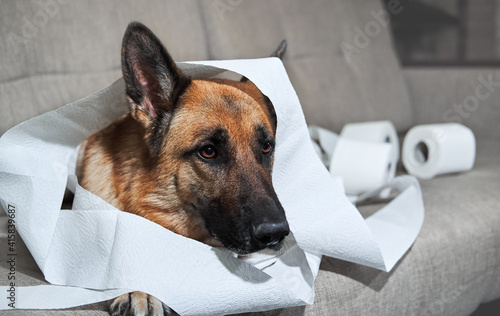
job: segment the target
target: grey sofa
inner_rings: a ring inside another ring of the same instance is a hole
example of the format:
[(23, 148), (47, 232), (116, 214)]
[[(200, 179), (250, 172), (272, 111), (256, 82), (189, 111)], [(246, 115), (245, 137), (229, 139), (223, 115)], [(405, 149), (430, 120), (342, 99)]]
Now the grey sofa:
[[(1, 0), (0, 8), (0, 135), (17, 123), (90, 94), (120, 77), (120, 44), (126, 25), (134, 19), (145, 23), (159, 36), (176, 61), (265, 57), (285, 38), (289, 44), (284, 63), (302, 104), (308, 123), (322, 126), (338, 132), (349, 121), (391, 120), (402, 134), (414, 125), (454, 120), (471, 127), (477, 139), (477, 156), (474, 169), (468, 173), (447, 175), (421, 182), (426, 212), (423, 228), (414, 245), (390, 273), (330, 258), (323, 258), (319, 275), (316, 281), (316, 297), (314, 305), (267, 312), (266, 315), (470, 315), (481, 303), (500, 299), (500, 87), (490, 85), (488, 97), (472, 110), (456, 111), (457, 107), (476, 92), (483, 79), (500, 82), (500, 70), (487, 68), (416, 68), (402, 69), (394, 52), (390, 31), (380, 16), (383, 6), (378, 0), (270, 1), (159, 1), (13, 1)], [(45, 284), (43, 276), (24, 246), (18, 241), (18, 285)], [(106, 304), (100, 303), (66, 310), (42, 311), (7, 311), (5, 315), (106, 315)], [(0, 250), (0, 285), (7, 285), (6, 251)], [(361, 208), (363, 215), (369, 214), (378, 205), (366, 205)], [(370, 34), (361, 40), (358, 33), (370, 24)], [(5, 247), (6, 237), (2, 229), (0, 247)]]

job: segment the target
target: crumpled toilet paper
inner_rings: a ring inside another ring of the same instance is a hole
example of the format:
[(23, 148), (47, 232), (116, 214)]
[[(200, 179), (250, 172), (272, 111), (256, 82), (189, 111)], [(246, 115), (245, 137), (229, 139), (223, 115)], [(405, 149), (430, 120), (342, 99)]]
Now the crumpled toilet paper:
[[(141, 217), (120, 211), (79, 186), (74, 175), (76, 148), (86, 138), (118, 118), (128, 110), (122, 79), (88, 97), (20, 124), (5, 133), (0, 140), (0, 204), (6, 211), (9, 205), (16, 208), (16, 228), (51, 286), (19, 288), (17, 308), (62, 308), (109, 299), (130, 291), (139, 290), (154, 295), (182, 315), (213, 315), (265, 310), (312, 303), (314, 298), (314, 280), (318, 273), (321, 254), (389, 271), (413, 243), (423, 222), (424, 211), (419, 184), (414, 177), (397, 177), (388, 185), (402, 192), (392, 202), (365, 220), (338, 187), (314, 151), (299, 101), (280, 60), (276, 58), (264, 59), (191, 62), (178, 64), (183, 72), (194, 77), (208, 77), (227, 70), (244, 75), (252, 81), (270, 98), (276, 109), (278, 121), (273, 181), (276, 192), (285, 210), (293, 235), (285, 252), (277, 259), (276, 263), (261, 270), (235, 257), (228, 250), (214, 248), (171, 232)], [(67, 186), (76, 192), (72, 210), (59, 209)], [(0, 298), (0, 308), (8, 309), (8, 301)]]

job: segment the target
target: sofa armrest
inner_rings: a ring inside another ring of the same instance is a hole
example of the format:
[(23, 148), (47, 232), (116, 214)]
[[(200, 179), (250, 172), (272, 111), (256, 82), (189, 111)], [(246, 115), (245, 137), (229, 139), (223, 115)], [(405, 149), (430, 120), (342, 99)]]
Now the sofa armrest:
[(500, 68), (471, 68), (448, 67), (444, 68), (403, 68), (403, 74), (407, 84), (414, 114), (414, 124), (420, 124), (450, 122), (458, 122), (470, 127), (478, 138), (500, 138)]

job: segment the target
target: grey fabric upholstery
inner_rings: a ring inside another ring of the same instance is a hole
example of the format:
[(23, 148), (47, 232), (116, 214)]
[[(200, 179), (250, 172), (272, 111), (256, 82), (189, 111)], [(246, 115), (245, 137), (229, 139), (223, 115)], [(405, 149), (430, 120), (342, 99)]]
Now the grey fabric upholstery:
[(443, 68), (427, 69), (411, 68), (403, 70), (403, 72), (414, 107), (414, 118), (416, 124), (429, 123), (438, 123), (455, 121), (470, 127), (477, 137), (492, 138), (500, 138), (500, 68), (471, 68), (465, 69)]
[[(426, 210), (425, 222), (419, 237), (410, 250), (390, 273), (330, 258), (324, 258), (315, 284), (316, 296), (314, 305), (261, 313), (266, 316), (305, 315), (446, 315), (454, 316), (469, 315), (480, 304), (500, 297), (500, 234), (498, 230), (500, 223), (498, 196), (500, 189), (500, 165), (498, 161), (500, 146), (499, 140), (483, 140), (478, 145), (478, 159), (474, 169), (469, 173), (448, 175), (421, 182)], [(16, 267), (21, 286), (42, 284), (43, 276), (23, 245), (19, 243), (18, 260), (23, 265)], [(71, 309), (72, 315), (106, 315), (106, 304), (102, 303)], [(20, 315), (67, 315), (69, 310), (61, 311), (25, 311)], [(0, 276), (5, 276), (8, 268), (3, 256), (0, 262)], [(361, 210), (364, 214), (381, 205), (371, 205)], [(0, 240), (0, 245), (5, 245), (5, 237)]]
[[(149, 1), (147, 6), (137, 1), (59, 1), (39, 1), (8, 1), (0, 4), (0, 103), (0, 112), (3, 119), (0, 123), (0, 134), (20, 122), (88, 95), (104, 87), (121, 77), (120, 58), (121, 41), (127, 25), (134, 20), (140, 20), (147, 24), (167, 46), (172, 56), (178, 60), (200, 60), (207, 59), (206, 48), (206, 39), (199, 11), (199, 3), (192, 1)], [(52, 16), (46, 13), (43, 3), (52, 3)], [(37, 17), (45, 15), (47, 19), (45, 23), (38, 22)]]
[[(332, 259), (324, 259), (317, 283), (315, 304), (306, 308), (306, 315), (327, 315), (329, 311), (341, 315), (363, 315), (370, 311), (369, 315), (470, 315), (480, 302), (494, 299), (500, 297), (500, 235), (495, 227), (500, 226), (500, 207), (497, 202), (500, 188), (500, 165), (497, 158), (500, 153), (500, 145), (498, 140), (482, 141), (478, 144), (479, 158), (473, 171), (468, 173), (442, 176), (435, 179), (421, 182), (423, 192), (426, 215), (422, 230), (417, 240), (405, 257), (391, 273), (385, 273), (368, 268)], [(331, 309), (331, 304), (337, 308)]]
[[(0, 2), (0, 135), (17, 123), (92, 93), (120, 77), (120, 44), (126, 25), (133, 20), (142, 21), (157, 34), (177, 61), (189, 60), (263, 57), (269, 55), (284, 37), (289, 43), (285, 65), (302, 103), (308, 122), (338, 131), (347, 122), (388, 119), (394, 122), (400, 132), (416, 124), (443, 122), (446, 111), (475, 93), (480, 75), (487, 77), (491, 69), (400, 69), (393, 51), (389, 30), (383, 25), (364, 48), (351, 55), (341, 48), (343, 44), (353, 45), (358, 32), (377, 21), (373, 15), (383, 9), (379, 0), (305, 1), (296, 0), (254, 1), (131, 1), (85, 1), (28, 0)], [(426, 210), (424, 226), (415, 244), (391, 273), (387, 273), (325, 257), (316, 284), (316, 299), (314, 305), (265, 312), (269, 315), (468, 315), (482, 302), (500, 298), (500, 158), (499, 91), (495, 90), (462, 122), (472, 128), (478, 139), (478, 153), (474, 169), (468, 173), (442, 176), (421, 182)], [(43, 276), (28, 252), (18, 239), (18, 286), (44, 284)], [(7, 311), (5, 315), (107, 315), (105, 302), (66, 310), (42, 311)], [(0, 249), (0, 285), (6, 284), (7, 266), (4, 249)], [(381, 205), (369, 205), (361, 208), (365, 216)], [(492, 70), (493, 80), (500, 80), (498, 70)], [(0, 235), (0, 247), (5, 246), (5, 235)]]
[[(134, 1), (67, 1), (45, 0), (52, 4), (49, 15), (38, 0), (1, 3), (0, 54), (0, 111), (6, 119), (0, 121), (0, 134), (17, 123), (85, 96), (105, 86), (120, 77), (120, 44), (126, 25), (133, 20), (142, 21), (156, 33), (177, 61), (190, 60), (267, 57), (285, 37), (290, 42), (285, 62), (292, 81), (302, 102), (306, 116), (311, 123), (338, 131), (346, 122), (386, 119), (392, 120), (400, 131), (411, 127), (411, 109), (406, 89), (392, 48), (388, 28), (381, 26), (379, 32), (362, 51), (352, 56), (350, 63), (340, 47), (341, 42), (353, 44), (356, 26), (362, 29), (375, 18), (369, 12), (383, 9), (378, 1), (318, 1), (306, 4), (302, 1), (266, 1), (223, 2), (227, 7), (219, 7), (215, 1), (149, 1), (147, 5)], [(36, 20), (44, 13), (47, 18), (46, 22)]]
[(228, 12), (220, 19), (215, 10), (210, 10), (211, 2), (204, 2), (203, 12), (206, 17), (208, 44), (211, 58), (262, 57), (262, 52), (270, 52), (283, 38), (287, 39), (289, 46), (285, 60), (287, 71), (302, 103), (307, 121), (339, 132), (345, 123), (357, 121), (389, 119), (395, 124), (398, 130), (405, 130), (412, 124), (410, 107), (408, 97), (393, 50), (388, 28), (381, 26), (378, 34), (371, 38), (367, 47), (352, 55), (341, 48), (343, 43), (353, 45), (357, 28), (364, 30), (366, 26), (375, 21), (371, 13), (382, 10), (381, 2), (368, 0), (350, 1), (313, 1), (306, 3), (300, 0), (267, 1), (266, 0), (244, 2), (232, 11)]

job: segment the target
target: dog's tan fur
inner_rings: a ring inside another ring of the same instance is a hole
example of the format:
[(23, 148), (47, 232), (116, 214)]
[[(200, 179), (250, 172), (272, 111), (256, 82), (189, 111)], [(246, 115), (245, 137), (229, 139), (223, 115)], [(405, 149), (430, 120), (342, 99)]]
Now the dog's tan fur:
[[(216, 247), (227, 247), (239, 253), (246, 253), (269, 247), (279, 247), (289, 230), (283, 210), (272, 187), (271, 176), (276, 119), (271, 103), (252, 82), (244, 78), (240, 81), (220, 79), (192, 79), (184, 77), (154, 34), (140, 23), (131, 23), (125, 34), (122, 49), (122, 67), (131, 111), (103, 130), (89, 137), (81, 146), (77, 165), (79, 182), (85, 188), (121, 210), (142, 216), (176, 233)], [(160, 315), (173, 313), (170, 309), (155, 298), (140, 291), (119, 296), (110, 306), (111, 315)], [(204, 159), (202, 152), (208, 146), (222, 152), (221, 159)], [(284, 41), (274, 55), (279, 57), (284, 53), (285, 45)]]
[[(171, 122), (168, 138), (159, 155), (158, 167), (152, 169), (149, 163), (149, 150), (144, 141), (146, 132), (139, 122), (145, 114), (141, 112), (137, 113), (138, 119), (129, 113), (104, 130), (89, 137), (82, 145), (79, 167), (79, 180), (81, 185), (119, 209), (142, 216), (174, 232), (210, 245), (222, 246), (208, 234), (200, 217), (196, 214), (183, 211), (182, 203), (195, 198), (189, 195), (192, 190), (183, 190), (186, 186), (197, 185), (202, 190), (213, 190), (216, 195), (227, 182), (239, 179), (215, 178), (204, 179), (195, 173), (192, 164), (180, 159), (179, 154), (193, 143), (199, 130), (211, 125), (206, 122), (211, 122), (228, 130), (230, 135), (234, 136), (233, 143), (242, 145), (237, 158), (241, 169), (251, 169), (255, 164), (248, 150), (251, 140), (245, 137), (253, 134), (254, 122), (263, 122), (271, 131), (275, 129), (271, 124), (270, 114), (260, 92), (250, 81), (240, 82), (218, 79), (212, 80), (194, 80), (180, 101), (182, 105)], [(204, 168), (202, 163), (194, 168)], [(237, 189), (238, 185), (236, 182), (232, 188)], [(226, 99), (235, 100), (228, 104)], [(248, 181), (256, 180), (249, 176)]]

